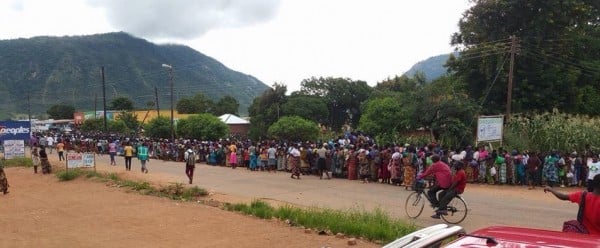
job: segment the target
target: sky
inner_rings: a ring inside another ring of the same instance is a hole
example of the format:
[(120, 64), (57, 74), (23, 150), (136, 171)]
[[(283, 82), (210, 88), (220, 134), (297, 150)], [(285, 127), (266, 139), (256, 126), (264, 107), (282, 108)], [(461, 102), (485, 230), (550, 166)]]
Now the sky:
[(301, 81), (311, 77), (340, 77), (366, 81), (370, 86), (395, 75), (401, 75), (416, 63), (436, 55), (453, 52), (449, 42), (451, 34), (458, 31), (457, 23), (470, 4), (468, 0), (51, 0), (1, 0), (0, 5), (0, 39), (28, 38), (38, 36), (48, 36), (83, 35), (122, 31), (158, 44), (174, 43), (188, 46), (221, 62), (231, 69), (252, 75), (270, 86), (275, 82), (287, 85), (289, 92), (299, 90)]

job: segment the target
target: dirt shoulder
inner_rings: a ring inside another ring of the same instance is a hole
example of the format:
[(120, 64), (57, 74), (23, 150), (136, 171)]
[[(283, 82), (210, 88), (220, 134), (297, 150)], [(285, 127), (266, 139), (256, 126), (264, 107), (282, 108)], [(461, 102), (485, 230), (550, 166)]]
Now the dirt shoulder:
[[(125, 189), (108, 186), (104, 183), (83, 179), (60, 183), (54, 175), (33, 174), (33, 170), (28, 168), (6, 168), (6, 173), (11, 186), (9, 195), (0, 195), (0, 226), (4, 227), (0, 235), (0, 247), (348, 247), (346, 239), (305, 233), (303, 229), (291, 227), (277, 220), (263, 220), (192, 202), (180, 202), (158, 197), (141, 195), (137, 193), (128, 193)], [(221, 201), (236, 202), (249, 200), (226, 195), (212, 194), (209, 198)], [(155, 174), (143, 178), (156, 183), (169, 183), (168, 176)], [(378, 245), (358, 240), (356, 247), (378, 247)]]

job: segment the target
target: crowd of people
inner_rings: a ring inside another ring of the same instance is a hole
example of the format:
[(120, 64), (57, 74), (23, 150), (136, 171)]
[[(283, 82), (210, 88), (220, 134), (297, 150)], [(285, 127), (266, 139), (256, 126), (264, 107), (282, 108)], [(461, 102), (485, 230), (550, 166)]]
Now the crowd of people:
[[(294, 142), (267, 140), (258, 142), (233, 138), (215, 141), (203, 141), (191, 139), (178, 139), (174, 140), (124, 137), (99, 133), (74, 135), (45, 133), (35, 135), (30, 142), (35, 174), (40, 163), (44, 174), (52, 172), (48, 157), (56, 148), (59, 160), (64, 160), (64, 151), (91, 152), (110, 155), (110, 165), (117, 166), (117, 156), (123, 156), (126, 170), (131, 170), (132, 157), (137, 157), (141, 164), (141, 173), (149, 173), (145, 163), (151, 158), (185, 163), (185, 172), (191, 185), (196, 162), (216, 166), (225, 166), (234, 169), (241, 167), (251, 171), (275, 172), (280, 171), (289, 172), (292, 179), (299, 179), (303, 176), (314, 175), (321, 179), (342, 178), (369, 183), (375, 182), (404, 187), (411, 191), (416, 182), (429, 175), (429, 199), (434, 207), (439, 207), (433, 218), (446, 214), (445, 207), (450, 198), (465, 191), (465, 182), (506, 185), (519, 185), (533, 189), (537, 186), (545, 187), (544, 192), (551, 192), (559, 199), (584, 204), (583, 198), (594, 208), (600, 206), (600, 162), (597, 154), (590, 150), (563, 152), (558, 151), (538, 152), (498, 149), (491, 149), (487, 146), (467, 146), (463, 149), (451, 150), (434, 143), (424, 144), (391, 144), (379, 145), (371, 137), (358, 133), (351, 133), (323, 142)], [(595, 222), (600, 216), (586, 208), (586, 218), (580, 221), (592, 233), (600, 233), (600, 225)], [(556, 191), (555, 187), (586, 187), (587, 196), (579, 192), (567, 194)], [(3, 170), (0, 166), (0, 191), (8, 194), (8, 183)]]
[[(441, 160), (450, 165), (459, 161), (464, 164), (467, 181), (471, 183), (478, 183), (527, 186), (531, 189), (542, 186), (579, 187), (587, 187), (591, 190), (593, 176), (600, 173), (600, 163), (597, 155), (588, 150), (567, 152), (549, 151), (545, 153), (502, 149), (491, 149), (486, 146), (467, 146), (459, 150), (451, 150), (434, 143), (417, 145), (413, 144), (392, 144), (378, 145), (371, 137), (358, 133), (349, 133), (343, 136), (323, 142), (292, 142), (269, 140), (257, 142), (246, 139), (227, 139), (212, 141), (205, 141), (190, 139), (178, 139), (174, 140), (124, 137), (95, 133), (74, 135), (56, 134), (39, 134), (31, 141), (40, 147), (40, 152), (48, 147), (50, 155), (55, 148), (59, 154), (59, 159), (64, 159), (64, 150), (75, 150), (81, 152), (92, 152), (111, 155), (111, 165), (117, 165), (116, 156), (125, 156), (125, 168), (131, 171), (131, 158), (139, 156), (141, 147), (145, 148), (142, 154), (143, 160), (156, 159), (190, 163), (187, 153), (193, 152), (194, 162), (203, 163), (215, 166), (227, 166), (233, 169), (243, 167), (249, 170), (270, 172), (285, 171), (292, 173), (291, 178), (300, 179), (302, 175), (315, 175), (327, 179), (334, 177), (360, 181), (364, 183), (377, 182), (400, 186), (411, 189), (418, 174), (422, 173), (433, 163), (432, 156), (439, 155)], [(145, 165), (141, 172), (148, 173)]]

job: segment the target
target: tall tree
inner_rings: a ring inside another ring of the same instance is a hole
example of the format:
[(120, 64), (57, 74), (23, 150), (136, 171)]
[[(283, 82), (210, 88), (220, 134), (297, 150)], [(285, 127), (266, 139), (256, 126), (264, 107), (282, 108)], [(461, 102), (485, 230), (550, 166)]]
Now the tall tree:
[(63, 104), (55, 104), (57, 105), (53, 105), (47, 110), (47, 114), (48, 114), (50, 119), (73, 119), (74, 117), (75, 108), (71, 105)]
[(177, 130), (178, 134), (182, 137), (203, 140), (214, 140), (225, 137), (229, 132), (229, 127), (223, 122), (212, 114), (204, 113), (203, 114), (193, 115), (179, 121), (177, 125)]
[(127, 111), (132, 111), (134, 108), (134, 103), (128, 97), (124, 97), (122, 96), (120, 97), (114, 98), (111, 102), (109, 108), (110, 110)]
[(460, 49), (460, 57), (448, 60), (449, 69), (457, 74), (462, 81), (466, 82), (471, 96), (484, 103), (486, 113), (491, 114), (504, 112), (507, 99), (507, 87), (508, 55), (511, 45), (510, 35), (514, 35), (517, 39), (512, 102), (513, 112), (536, 110), (547, 110), (555, 107), (570, 112), (588, 113), (589, 108), (581, 108), (590, 104), (595, 104), (596, 100), (586, 101), (595, 97), (586, 97), (586, 86), (592, 86), (595, 96), (600, 92), (600, 12), (597, 1), (585, 0), (475, 0), (473, 6), (465, 12), (459, 23), (459, 31), (452, 36), (451, 43)]
[(268, 89), (260, 96), (254, 99), (248, 110), (251, 124), (250, 127), (250, 137), (255, 139), (266, 138), (267, 134), (267, 129), (281, 117), (281, 106), (285, 103), (287, 87), (282, 84), (275, 83), (272, 87)]
[(281, 111), (282, 115), (291, 116), (298, 116), (321, 124), (326, 123), (329, 119), (329, 110), (327, 106), (327, 103), (324, 98), (316, 96), (308, 95), (304, 95), (298, 92), (294, 92), (292, 95), (287, 97), (287, 101), (281, 106)]
[(176, 104), (176, 108), (179, 113), (190, 114), (208, 113), (212, 113), (214, 106), (214, 102), (208, 98), (202, 93), (200, 92), (195, 95), (191, 97), (187, 98), (181, 98)]
[(345, 124), (357, 125), (360, 118), (361, 112), (360, 107), (363, 101), (367, 100), (372, 92), (372, 88), (364, 81), (356, 81), (346, 78), (317, 78), (313, 78), (302, 80), (300, 93), (313, 96), (325, 98), (329, 112), (328, 126), (334, 129), (339, 129)]
[(213, 111), (213, 115), (220, 116), (224, 114), (231, 114), (238, 115), (238, 111), (239, 105), (238, 100), (233, 97), (229, 95), (227, 95), (223, 97), (214, 105)]

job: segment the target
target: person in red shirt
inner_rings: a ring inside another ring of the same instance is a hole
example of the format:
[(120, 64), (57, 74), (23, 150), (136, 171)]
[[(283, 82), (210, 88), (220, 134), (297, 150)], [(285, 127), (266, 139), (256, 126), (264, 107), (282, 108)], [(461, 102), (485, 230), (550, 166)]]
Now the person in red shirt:
[(451, 185), (452, 181), (452, 174), (448, 165), (440, 160), (440, 156), (436, 154), (431, 157), (433, 163), (425, 172), (420, 175), (417, 179), (421, 179), (429, 175), (433, 175), (435, 180), (435, 184), (431, 187), (427, 193), (430, 201), (433, 207), (437, 207), (439, 203), (437, 196), (437, 194), (439, 191), (448, 189)]
[[(583, 212), (583, 219), (582, 223), (586, 228), (590, 235), (600, 235), (600, 211), (597, 210), (600, 209), (600, 174), (593, 177), (592, 183), (594, 191), (586, 193), (585, 198), (585, 202)], [(560, 200), (566, 200), (570, 201), (574, 203), (581, 204), (581, 202), (583, 191), (574, 192), (569, 194), (562, 193), (550, 187), (546, 187), (544, 190), (545, 193), (550, 192)]]
[(465, 189), (467, 181), (466, 174), (464, 170), (464, 164), (459, 161), (455, 164), (456, 172), (452, 180), (451, 186), (445, 191), (440, 194), (440, 199), (438, 209), (435, 214), (431, 216), (432, 218), (439, 219), (441, 215), (447, 215), (448, 213), (446, 208), (448, 204), (452, 199), (458, 195), (463, 193)]

